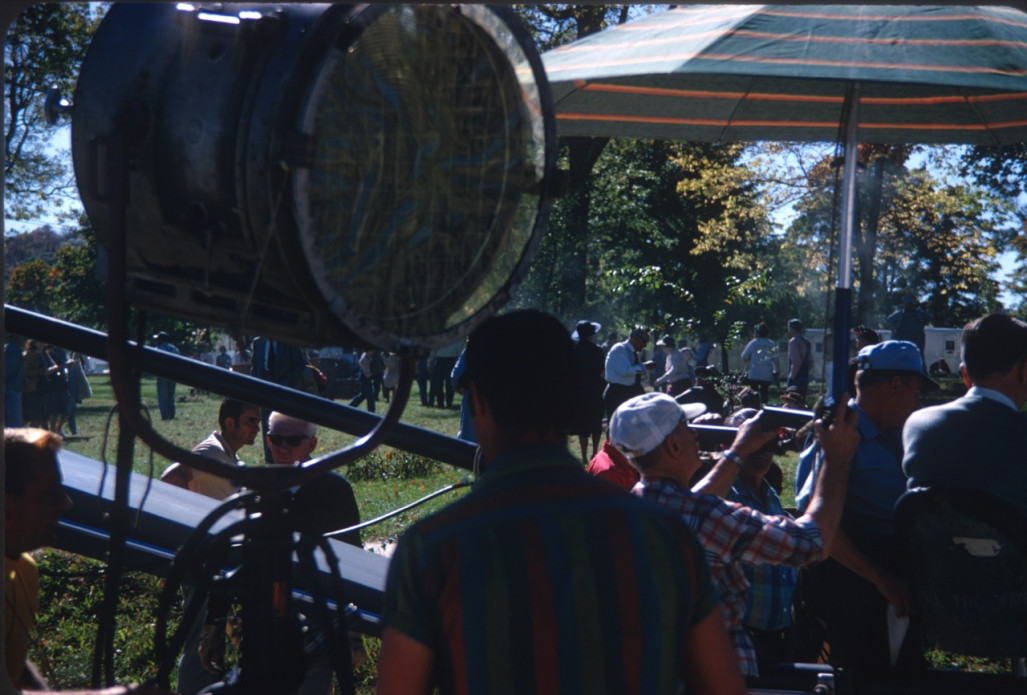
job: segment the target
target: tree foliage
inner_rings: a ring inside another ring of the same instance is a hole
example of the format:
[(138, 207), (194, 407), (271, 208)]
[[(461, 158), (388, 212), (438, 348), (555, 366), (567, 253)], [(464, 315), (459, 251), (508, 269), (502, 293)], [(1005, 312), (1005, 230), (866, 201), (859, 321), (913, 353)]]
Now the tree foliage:
[[(600, 155), (590, 177), (591, 204), (586, 240), (586, 302), (575, 314), (556, 311), (570, 322), (585, 315), (620, 333), (636, 323), (681, 336), (707, 334), (719, 341), (736, 339), (743, 326), (759, 320), (778, 320), (791, 310), (790, 292), (775, 279), (772, 264), (778, 242), (770, 233), (766, 207), (749, 171), (740, 162), (745, 148), (739, 145), (721, 145), (642, 140), (613, 140)], [(552, 311), (558, 306), (565, 257), (569, 203), (561, 198), (555, 207), (547, 234), (519, 301)]]
[(5, 283), (9, 282), (13, 268), (29, 260), (40, 259), (51, 265), (59, 249), (70, 241), (68, 237), (59, 233), (47, 224), (31, 231), (7, 236), (4, 241)]
[[(879, 326), (897, 303), (895, 298), (910, 293), (924, 303), (935, 325), (962, 325), (973, 316), (1000, 309), (998, 298), (1000, 286), (993, 278), (998, 269), (997, 255), (1014, 239), (1017, 220), (1012, 207), (976, 185), (941, 181), (924, 166), (909, 170), (906, 164), (908, 153), (900, 148), (862, 148), (855, 267), (853, 284), (861, 299), (857, 312), (859, 322)], [(798, 214), (788, 230), (781, 260), (786, 273), (793, 273), (797, 292), (814, 318), (829, 314), (828, 297), (836, 263), (838, 222), (833, 187), (834, 168), (826, 157), (809, 170), (809, 191), (796, 206)]]
[(961, 175), (972, 176), (978, 184), (987, 188), (999, 195), (1012, 199), (1027, 193), (1027, 142), (1001, 146), (972, 146), (963, 153)]
[(883, 228), (885, 235), (881, 240), (881, 284), (885, 297), (896, 297), (908, 292), (921, 299), (935, 325), (961, 326), (972, 318), (1001, 309), (998, 299), (1000, 286), (991, 276), (998, 270), (997, 255), (1004, 248), (1013, 230), (1001, 204), (971, 185), (941, 185), (924, 169), (916, 169), (901, 180), (894, 203), (887, 212)]
[(84, 215), (80, 221), (79, 236), (84, 243), (63, 246), (56, 255), (53, 266), (53, 314), (65, 320), (96, 329), (106, 330), (107, 320), (107, 279), (102, 272), (104, 264), (99, 262), (102, 252), (95, 233)]
[[(554, 228), (563, 236), (559, 241), (561, 256), (558, 288), (549, 294), (556, 304), (553, 309), (556, 313), (572, 315), (581, 311), (586, 304), (589, 261), (587, 243), (592, 195), (590, 184), (592, 170), (607, 143), (607, 138), (570, 137), (562, 139), (566, 176), (564, 197), (566, 205), (562, 215), (562, 224)], [(523, 7), (520, 12), (541, 50), (545, 50), (591, 35), (611, 26), (624, 23), (643, 13), (662, 10), (666, 6), (598, 5), (539, 5)]]
[(59, 208), (78, 205), (68, 159), (53, 149), (52, 144), (56, 130), (45, 122), (44, 104), (49, 88), (54, 85), (64, 94), (70, 94), (74, 86), (80, 65), (99, 16), (98, 6), (85, 3), (51, 3), (33, 5), (19, 15), (7, 35), (4, 59), (6, 123), (5, 134), (5, 213), (8, 218), (29, 219), (53, 216)]
[(614, 25), (622, 24), (643, 14), (665, 10), (668, 5), (652, 5), (644, 6), (627, 4), (617, 5), (593, 4), (539, 4), (520, 6), (517, 10), (534, 39), (540, 51), (545, 51), (595, 33)]
[(7, 286), (5, 298), (6, 302), (35, 312), (52, 315), (51, 304), (52, 297), (50, 289), (52, 277), (51, 267), (44, 260), (37, 258), (26, 262), (13, 269), (10, 280)]

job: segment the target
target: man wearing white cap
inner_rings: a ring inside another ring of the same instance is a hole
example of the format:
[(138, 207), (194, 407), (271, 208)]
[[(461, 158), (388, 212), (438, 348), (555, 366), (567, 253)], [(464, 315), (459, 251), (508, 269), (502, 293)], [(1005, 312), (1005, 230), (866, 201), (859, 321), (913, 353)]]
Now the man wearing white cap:
[[(848, 474), (848, 463), (859, 441), (854, 419), (842, 404), (830, 428), (819, 421), (814, 428), (824, 448), (827, 460), (807, 512), (798, 519), (767, 515), (710, 494), (702, 494), (689, 488), (690, 481), (701, 465), (695, 431), (688, 426), (688, 419), (701, 413), (704, 406), (693, 404), (680, 405), (667, 394), (650, 393), (627, 400), (614, 414), (610, 424), (611, 441), (630, 458), (643, 477), (633, 491), (638, 496), (677, 511), (700, 540), (721, 598), (726, 622), (745, 676), (758, 676), (754, 647), (742, 626), (748, 586), (740, 563), (803, 566), (827, 556), (839, 524)], [(743, 423), (732, 446), (724, 452), (714, 469), (694, 489), (710, 491), (730, 488), (740, 463), (776, 435), (775, 431), (763, 432), (758, 416)]]

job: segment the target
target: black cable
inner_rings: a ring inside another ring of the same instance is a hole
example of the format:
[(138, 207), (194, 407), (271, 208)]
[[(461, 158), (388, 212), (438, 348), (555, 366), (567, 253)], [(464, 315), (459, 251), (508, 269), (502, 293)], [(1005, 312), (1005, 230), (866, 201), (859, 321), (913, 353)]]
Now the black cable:
[(97, 634), (94, 643), (94, 654), (92, 676), (92, 686), (99, 689), (102, 670), (105, 686), (114, 686), (114, 641), (117, 607), (119, 602), (121, 578), (124, 566), (128, 534), (128, 503), (129, 485), (132, 473), (132, 458), (130, 454), (134, 438), (132, 431), (123, 427), (119, 428), (118, 461), (116, 472), (114, 497), (110, 515), (110, 537), (108, 559), (108, 567), (98, 619)]
[[(332, 618), (338, 640), (343, 644), (333, 651), (333, 666), (336, 672), (339, 686), (344, 695), (355, 695), (356, 690), (353, 673), (352, 652), (349, 645), (349, 620), (345, 608), (348, 604), (343, 581), (339, 567), (339, 562), (327, 538), (320, 538), (318, 544), (324, 554), (329, 571), (331, 590), (336, 598), (336, 609), (335, 614)], [(328, 614), (327, 601), (322, 601), (324, 611)]]
[[(177, 651), (170, 648), (176, 644), (177, 634), (173, 635), (170, 645), (166, 636), (167, 626), (172, 604), (178, 598), (178, 591), (188, 571), (199, 565), (201, 579), (204, 574), (203, 551), (239, 533), (245, 521), (236, 522), (211, 539), (209, 532), (212, 526), (224, 516), (249, 504), (255, 494), (243, 492), (231, 497), (209, 513), (189, 536), (175, 557), (159, 598), (155, 622), (154, 651), (158, 669), (157, 684), (164, 688), (168, 687), (168, 681)], [(192, 624), (185, 621), (188, 616), (184, 616), (179, 626)]]
[(352, 526), (343, 529), (331, 531), (323, 534), (324, 538), (332, 538), (363, 529), (374, 525), (415, 508), (437, 497), (455, 490), (474, 485), (471, 481), (465, 480), (461, 482), (446, 486), (406, 505), (386, 513), (368, 521)]
[[(317, 613), (319, 623), (314, 623), (327, 639), (328, 654), (341, 691), (345, 695), (355, 695), (352, 673), (352, 657), (346, 637), (347, 633), (342, 608), (344, 604), (340, 599), (337, 603), (338, 609), (334, 614), (328, 607), (328, 597), (319, 579), (316, 564), (314, 560), (314, 551), (319, 545), (318, 541), (311, 535), (301, 532), (296, 551), (300, 564), (300, 570), (310, 586), (313, 600), (313, 608)], [(337, 563), (333, 555), (326, 554), (329, 567), (337, 569)]]

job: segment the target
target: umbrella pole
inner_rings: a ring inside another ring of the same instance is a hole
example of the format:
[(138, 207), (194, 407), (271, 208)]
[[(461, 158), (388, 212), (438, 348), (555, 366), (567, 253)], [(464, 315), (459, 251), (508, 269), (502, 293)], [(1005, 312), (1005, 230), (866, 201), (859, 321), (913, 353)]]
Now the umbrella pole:
[(835, 299), (835, 314), (832, 359), (833, 364), (829, 394), (836, 398), (848, 390), (848, 371), (849, 337), (851, 330), (852, 292), (852, 268), (854, 229), (858, 221), (856, 217), (857, 196), (858, 120), (859, 86), (853, 82), (845, 101), (845, 142), (843, 176), (842, 216), (839, 243), (837, 284)]

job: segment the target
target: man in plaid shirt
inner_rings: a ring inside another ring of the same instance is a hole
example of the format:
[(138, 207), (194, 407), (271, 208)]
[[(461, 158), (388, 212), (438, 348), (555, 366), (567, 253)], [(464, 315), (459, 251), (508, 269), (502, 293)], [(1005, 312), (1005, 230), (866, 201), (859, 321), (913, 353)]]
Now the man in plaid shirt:
[(797, 519), (766, 515), (715, 495), (725, 494), (736, 477), (739, 464), (776, 435), (776, 431), (762, 432), (759, 415), (743, 423), (732, 446), (723, 452), (715, 468), (692, 489), (689, 482), (701, 465), (695, 431), (688, 426), (688, 419), (699, 414), (693, 405), (681, 406), (666, 394), (650, 393), (626, 401), (615, 413), (610, 424), (610, 440), (629, 457), (643, 476), (632, 492), (638, 496), (676, 510), (700, 540), (720, 595), (725, 619), (745, 676), (758, 676), (755, 650), (742, 625), (748, 585), (740, 564), (777, 564), (801, 567), (827, 556), (839, 525), (845, 497), (849, 462), (860, 440), (853, 413), (848, 412), (845, 398), (841, 399), (833, 425), (815, 424), (815, 431), (825, 453), (825, 463), (814, 494), (805, 514)]

